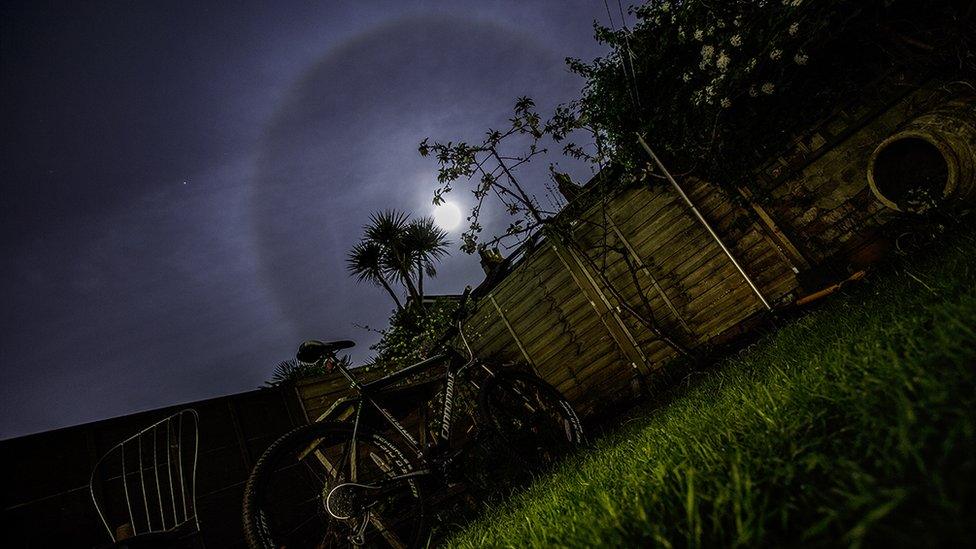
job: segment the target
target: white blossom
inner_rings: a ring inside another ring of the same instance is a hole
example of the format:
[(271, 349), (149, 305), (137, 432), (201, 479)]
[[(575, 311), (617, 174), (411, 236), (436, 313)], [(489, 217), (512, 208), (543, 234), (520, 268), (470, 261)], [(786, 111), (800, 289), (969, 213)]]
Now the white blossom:
[(773, 49), (770, 53), (769, 55), (770, 59), (775, 61), (780, 59), (782, 56), (783, 51), (780, 49)]
[(724, 51), (719, 53), (719, 55), (716, 61), (717, 68), (723, 71), (727, 70), (730, 60), (729, 56), (726, 55)]
[(727, 97), (725, 97), (721, 99), (720, 104), (723, 108), (729, 108), (731, 105), (731, 100)]
[(740, 34), (737, 34), (732, 36), (730, 40), (730, 44), (734, 47), (738, 47), (742, 45), (743, 42)]
[(788, 32), (789, 32), (789, 35), (794, 36), (798, 33), (799, 29), (799, 23), (795, 22), (790, 25)]
[(806, 65), (809, 59), (807, 55), (801, 52), (802, 53), (797, 53), (794, 57), (794, 59), (795, 63), (802, 66), (802, 65)]
[(704, 90), (707, 97), (713, 97), (715, 94), (715, 90), (713, 85), (707, 85)]
[(704, 35), (703, 31), (699, 29), (700, 30), (695, 30), (694, 35), (694, 39), (698, 41), (702, 41)]
[(714, 55), (715, 49), (712, 45), (704, 45), (701, 50), (701, 54), (703, 59), (708, 60)]
[(775, 90), (775, 87), (773, 83), (769, 82), (765, 82), (761, 87), (762, 94), (763, 93), (767, 95), (771, 95)]
[(691, 80), (692, 76), (690, 72), (685, 72), (682, 76), (682, 80), (685, 82), (689, 82)]

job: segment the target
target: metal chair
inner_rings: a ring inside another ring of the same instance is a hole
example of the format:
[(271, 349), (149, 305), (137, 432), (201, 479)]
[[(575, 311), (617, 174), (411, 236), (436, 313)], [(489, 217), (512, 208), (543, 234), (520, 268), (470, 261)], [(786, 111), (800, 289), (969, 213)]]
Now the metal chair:
[(110, 547), (202, 547), (200, 539), (200, 524), (197, 516), (195, 487), (199, 434), (198, 430), (199, 418), (196, 410), (184, 409), (147, 427), (116, 445), (97, 461), (92, 473), (89, 486), (96, 510), (111, 540)]

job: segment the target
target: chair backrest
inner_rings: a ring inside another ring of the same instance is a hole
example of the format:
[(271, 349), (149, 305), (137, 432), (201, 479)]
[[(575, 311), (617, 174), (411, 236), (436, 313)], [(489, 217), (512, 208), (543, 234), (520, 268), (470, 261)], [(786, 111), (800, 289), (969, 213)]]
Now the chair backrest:
[(93, 470), (89, 487), (96, 510), (113, 542), (146, 533), (169, 532), (179, 529), (199, 532), (199, 522), (196, 511), (196, 471), (199, 437), (197, 411), (190, 409), (184, 409), (147, 427), (116, 445), (98, 460)]

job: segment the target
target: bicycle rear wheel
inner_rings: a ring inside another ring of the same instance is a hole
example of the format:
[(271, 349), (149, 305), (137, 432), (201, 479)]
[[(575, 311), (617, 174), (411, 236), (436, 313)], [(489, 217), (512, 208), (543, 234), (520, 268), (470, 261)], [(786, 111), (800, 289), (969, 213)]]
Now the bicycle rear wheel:
[(424, 507), (419, 479), (415, 477), (399, 480), (390, 479), (418, 470), (416, 462), (384, 437), (361, 426), (353, 443), (353, 425), (334, 423), (317, 423), (295, 429), (275, 441), (259, 459), (248, 479), (244, 495), (243, 514), (245, 537), (250, 548), (346, 547), (352, 546), (409, 548), (417, 546), (424, 531)]
[(492, 427), (506, 443), (519, 452), (523, 460), (532, 464), (544, 466), (552, 463), (581, 445), (584, 439), (580, 422), (573, 408), (557, 390), (545, 381), (531, 374), (514, 371), (504, 371), (495, 375), (484, 384), (479, 396), (479, 414), (483, 422)]

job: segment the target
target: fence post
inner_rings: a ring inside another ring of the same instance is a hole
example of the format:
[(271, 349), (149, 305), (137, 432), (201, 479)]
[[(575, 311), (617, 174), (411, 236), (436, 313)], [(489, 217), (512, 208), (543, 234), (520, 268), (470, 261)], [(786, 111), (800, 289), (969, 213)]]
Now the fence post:
[[(642, 378), (649, 374), (647, 360), (635, 339), (618, 314), (615, 308), (606, 297), (574, 251), (566, 247), (559, 241), (558, 237), (553, 235), (549, 239), (555, 253), (572, 277), (577, 286), (584, 292), (591, 305), (626, 358)], [(611, 317), (613, 321), (608, 321), (607, 316)]]
[(659, 159), (649, 147), (641, 135), (637, 134), (638, 141), (650, 157), (658, 166), (671, 184), (691, 210), (694, 215), (729, 259), (756, 296), (767, 310), (772, 312), (772, 307), (768, 302), (754, 282), (739, 263), (734, 256), (688, 196)]
[(695, 335), (691, 328), (664, 291), (657, 280), (645, 265), (636, 251), (617, 226), (613, 221), (612, 216), (608, 215), (607, 220), (615, 234), (633, 258), (637, 266), (651, 281), (653, 286), (673, 314), (688, 334), (694, 337)]
[(495, 299), (493, 294), (489, 293), (488, 297), (495, 309), (511, 335), (520, 351), (535, 375), (541, 377), (537, 369), (535, 364), (527, 352), (520, 339)]

